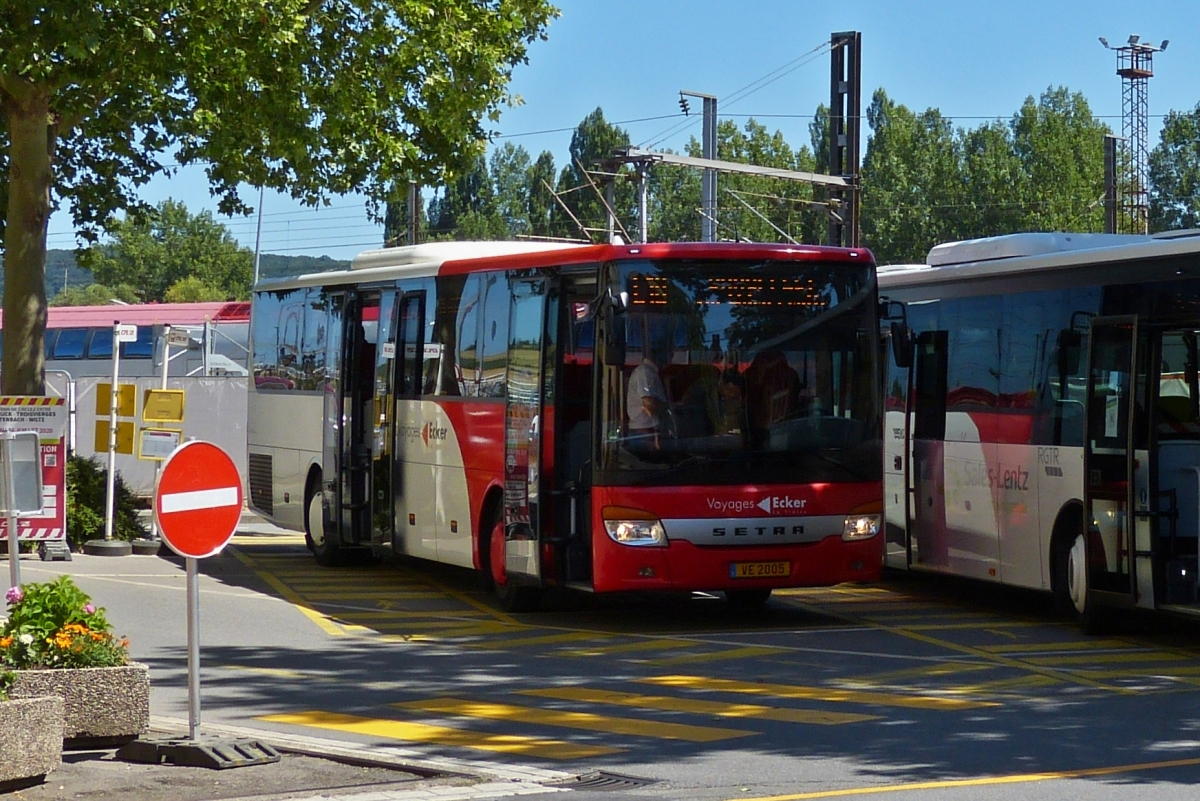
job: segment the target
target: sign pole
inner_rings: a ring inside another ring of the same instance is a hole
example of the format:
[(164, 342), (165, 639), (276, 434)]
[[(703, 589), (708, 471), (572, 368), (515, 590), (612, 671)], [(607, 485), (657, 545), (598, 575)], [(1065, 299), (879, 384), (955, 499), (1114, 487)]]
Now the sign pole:
[(201, 717), (200, 708), (200, 686), (199, 667), (200, 663), (199, 640), (200, 615), (199, 606), (198, 562), (196, 558), (186, 557), (187, 595), (188, 682), (189, 718), (189, 739), (195, 741), (198, 737)]
[[(163, 349), (161, 379), (161, 388), (165, 390), (167, 388), (170, 354), (170, 343), (171, 325), (165, 325), (163, 332)], [(155, 540), (159, 539), (158, 523), (156, 517), (151, 515), (151, 525), (150, 538)], [(161, 468), (161, 461), (155, 461), (154, 471), (155, 475), (155, 484), (157, 484), (158, 478)]]
[(113, 540), (115, 493), (115, 480), (119, 395), (119, 361), (121, 348), (118, 339), (119, 322), (114, 321), (113, 330), (113, 373), (112, 378), (109, 423), (108, 467), (106, 481), (106, 503), (104, 541)]
[(19, 587), (21, 583), (19, 559), (19, 537), (14, 472), (12, 461), (12, 435), (6, 432), (0, 439), (0, 455), (4, 463), (4, 472), (5, 504), (8, 530), (7, 531), (10, 581), (10, 587)]

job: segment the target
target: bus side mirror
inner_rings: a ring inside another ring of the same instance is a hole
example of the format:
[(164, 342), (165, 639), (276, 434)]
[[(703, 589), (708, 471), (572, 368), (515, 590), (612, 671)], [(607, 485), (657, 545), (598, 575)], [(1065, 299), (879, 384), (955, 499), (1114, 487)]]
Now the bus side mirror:
[(1060, 330), (1057, 339), (1059, 376), (1073, 376), (1078, 374), (1082, 355), (1082, 333), (1072, 329)]
[(625, 323), (624, 315), (628, 306), (628, 293), (624, 292), (614, 293), (611, 289), (601, 296), (601, 323), (603, 352), (602, 357), (604, 366), (624, 366), (626, 358)]
[(893, 358), (897, 367), (906, 369), (912, 366), (913, 345), (910, 332), (906, 324), (902, 322), (892, 322), (890, 335)]
[(604, 315), (603, 326), (603, 364), (607, 366), (624, 366), (626, 358), (625, 323), (623, 311), (610, 310)]

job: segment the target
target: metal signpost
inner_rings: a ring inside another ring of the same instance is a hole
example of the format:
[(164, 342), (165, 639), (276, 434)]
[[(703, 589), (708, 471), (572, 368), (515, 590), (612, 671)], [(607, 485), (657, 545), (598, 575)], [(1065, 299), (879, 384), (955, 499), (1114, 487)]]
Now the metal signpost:
[(18, 516), (24, 513), (41, 514), (43, 499), (39, 434), (32, 432), (2, 432), (0, 436), (0, 459), (3, 469), (0, 475), (3, 485), (3, 494), (0, 498), (3, 504), (7, 522), (10, 587), (20, 587)]
[(233, 767), (279, 761), (279, 754), (269, 746), (250, 740), (200, 742), (199, 633), (199, 589), (197, 560), (219, 554), (234, 533), (240, 519), (243, 503), (242, 480), (232, 459), (219, 446), (203, 441), (191, 441), (178, 446), (164, 462), (155, 488), (153, 512), (163, 542), (186, 560), (189, 724), (188, 741), (135, 742), (118, 751), (118, 758), (144, 762), (170, 761), (174, 763), (218, 768)]

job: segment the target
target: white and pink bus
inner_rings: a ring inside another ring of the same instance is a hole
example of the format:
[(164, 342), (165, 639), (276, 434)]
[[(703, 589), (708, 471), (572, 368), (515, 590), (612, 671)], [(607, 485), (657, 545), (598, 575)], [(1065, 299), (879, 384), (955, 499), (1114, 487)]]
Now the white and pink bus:
[(1153, 236), (1035, 233), (943, 244), (932, 249), (925, 264), (879, 268), (880, 300), (898, 322), (893, 334), (909, 344), (894, 349), (885, 386), (885, 492), (888, 566), (940, 572), (1054, 592), (1063, 610), (1078, 613), (1086, 630), (1096, 630), (1112, 607), (1168, 610), (1200, 616), (1197, 543), (1200, 538), (1200, 350), (1200, 237), (1191, 231)]
[(883, 555), (878, 323), (874, 263), (866, 250), (718, 243), (575, 246), (522, 243), (442, 243), (365, 252), (344, 271), (264, 281), (255, 288), (252, 313), (253, 375), (248, 419), (250, 503), (278, 525), (304, 531), (318, 562), (331, 565), (359, 555), (400, 554), (477, 569), (492, 583), (506, 608), (529, 609), (550, 584), (592, 591), (722, 591), (733, 606), (762, 605), (773, 589), (878, 579)]

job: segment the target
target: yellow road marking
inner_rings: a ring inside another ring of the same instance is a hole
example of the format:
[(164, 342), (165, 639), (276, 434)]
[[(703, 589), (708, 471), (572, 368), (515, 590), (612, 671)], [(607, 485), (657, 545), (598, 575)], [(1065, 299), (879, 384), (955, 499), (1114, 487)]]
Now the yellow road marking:
[(581, 729), (626, 735), (631, 735), (699, 742), (711, 742), (756, 734), (749, 731), (605, 716), (590, 713), (555, 710), (452, 698), (439, 698), (392, 704), (393, 707), (461, 716)]
[(1017, 689), (1050, 686), (1063, 683), (1061, 679), (1037, 674), (1028, 674), (1017, 678), (1005, 679), (960, 686), (954, 689), (967, 694), (984, 693)]
[(1193, 667), (1172, 665), (1160, 669), (1152, 667), (1129, 668), (1123, 669), (1079, 669), (1071, 671), (1074, 675), (1085, 676), (1098, 679), (1103, 678), (1108, 679), (1119, 678), (1160, 676), (1170, 678), (1181, 678), (1200, 675), (1200, 667)]
[(1082, 650), (1126, 649), (1133, 647), (1130, 643), (1117, 640), (1081, 640), (1055, 643), (987, 645), (979, 646), (979, 650), (991, 653), (1004, 653), (1011, 654)]
[(684, 640), (660, 639), (658, 640), (640, 640), (612, 645), (591, 647), (584, 649), (573, 649), (558, 651), (554, 655), (568, 657), (585, 657), (616, 654), (650, 650), (660, 650), (674, 648), (695, 648), (699, 643)]
[(362, 610), (354, 609), (344, 613), (345, 618), (352, 617), (357, 621), (413, 619), (433, 619), (465, 624), (485, 619), (477, 613), (471, 611), (457, 610), (411, 610), (403, 609), (381, 610)]
[(443, 594), (433, 591), (416, 591), (408, 590), (398, 591), (381, 589), (370, 591), (357, 591), (349, 587), (341, 591), (331, 592), (322, 590), (317, 592), (309, 591), (302, 591), (305, 596), (314, 601), (365, 601), (418, 600), (441, 598)]
[(986, 652), (974, 646), (963, 645), (939, 638), (926, 635), (908, 628), (867, 621), (867, 623), (880, 631), (896, 635), (941, 648), (984, 658), (995, 664), (1071, 682), (1096, 689), (1123, 694), (1133, 692), (1126, 688), (1105, 684), (1074, 674), (1034, 665), (1024, 661), (1007, 657), (999, 654)]
[(403, 741), (416, 742), (559, 760), (578, 759), (618, 753), (623, 749), (602, 746), (577, 744), (551, 739), (482, 733), (448, 727), (317, 711), (308, 711), (303, 713), (270, 715), (257, 718), (263, 721), (361, 734)]
[(580, 687), (553, 688), (524, 690), (519, 694), (586, 703), (605, 704), (735, 718), (750, 718), (795, 723), (823, 725), (835, 725), (879, 719), (879, 716), (871, 715), (764, 706), (752, 704), (733, 704), (722, 702), (663, 696), (653, 696)]
[(943, 623), (917, 624), (904, 626), (905, 630), (912, 631), (965, 630), (997, 629), (1018, 628), (1029, 628), (1042, 624), (1031, 621), (1005, 621), (989, 620), (985, 622), (980, 621), (957, 623)]
[(854, 681), (861, 681), (865, 684), (877, 685), (903, 679), (918, 677), (924, 678), (946, 676), (989, 670), (995, 670), (996, 666), (992, 664), (980, 664), (976, 662), (943, 662), (934, 664), (898, 670), (872, 675)]
[(468, 647), (485, 648), (494, 648), (501, 647), (505, 648), (560, 644), (566, 642), (576, 642), (588, 640), (605, 640), (609, 638), (602, 634), (590, 632), (571, 632), (566, 633), (515, 638), (510, 639), (492, 640), (476, 643), (468, 643)]
[(766, 683), (755, 683), (704, 677), (675, 675), (643, 678), (635, 681), (655, 685), (715, 692), (741, 693), (785, 698), (893, 706), (927, 709), (957, 710), (999, 706), (992, 702), (967, 701), (962, 699), (936, 696), (905, 695), (890, 693), (796, 686)]
[(341, 627), (329, 620), (328, 616), (314, 610), (307, 602), (274, 576), (258, 568), (254, 561), (234, 547), (229, 550), (236, 559), (248, 567), (262, 580), (278, 593), (280, 597), (289, 602), (323, 631), (332, 636), (342, 636), (346, 634)]
[(709, 653), (692, 654), (648, 660), (648, 664), (664, 666), (669, 665), (729, 660), (784, 653), (788, 649), (766, 646), (747, 646)]
[(842, 797), (883, 793), (1025, 783), (1118, 774), (1142, 770), (1153, 770), (1200, 765), (1200, 758), (1184, 759), (1086, 769), (1020, 774), (973, 779), (933, 781), (894, 785), (884, 785), (752, 798), (737, 798), (729, 801), (800, 801), (811, 799)]
[(1057, 666), (1128, 663), (1133, 662), (1154, 662), (1177, 661), (1187, 658), (1182, 655), (1159, 651), (1141, 651), (1143, 652), (1107, 653), (1101, 653), (1081, 655), (1046, 657), (1032, 657), (1021, 660), (1031, 664), (1049, 666)]

